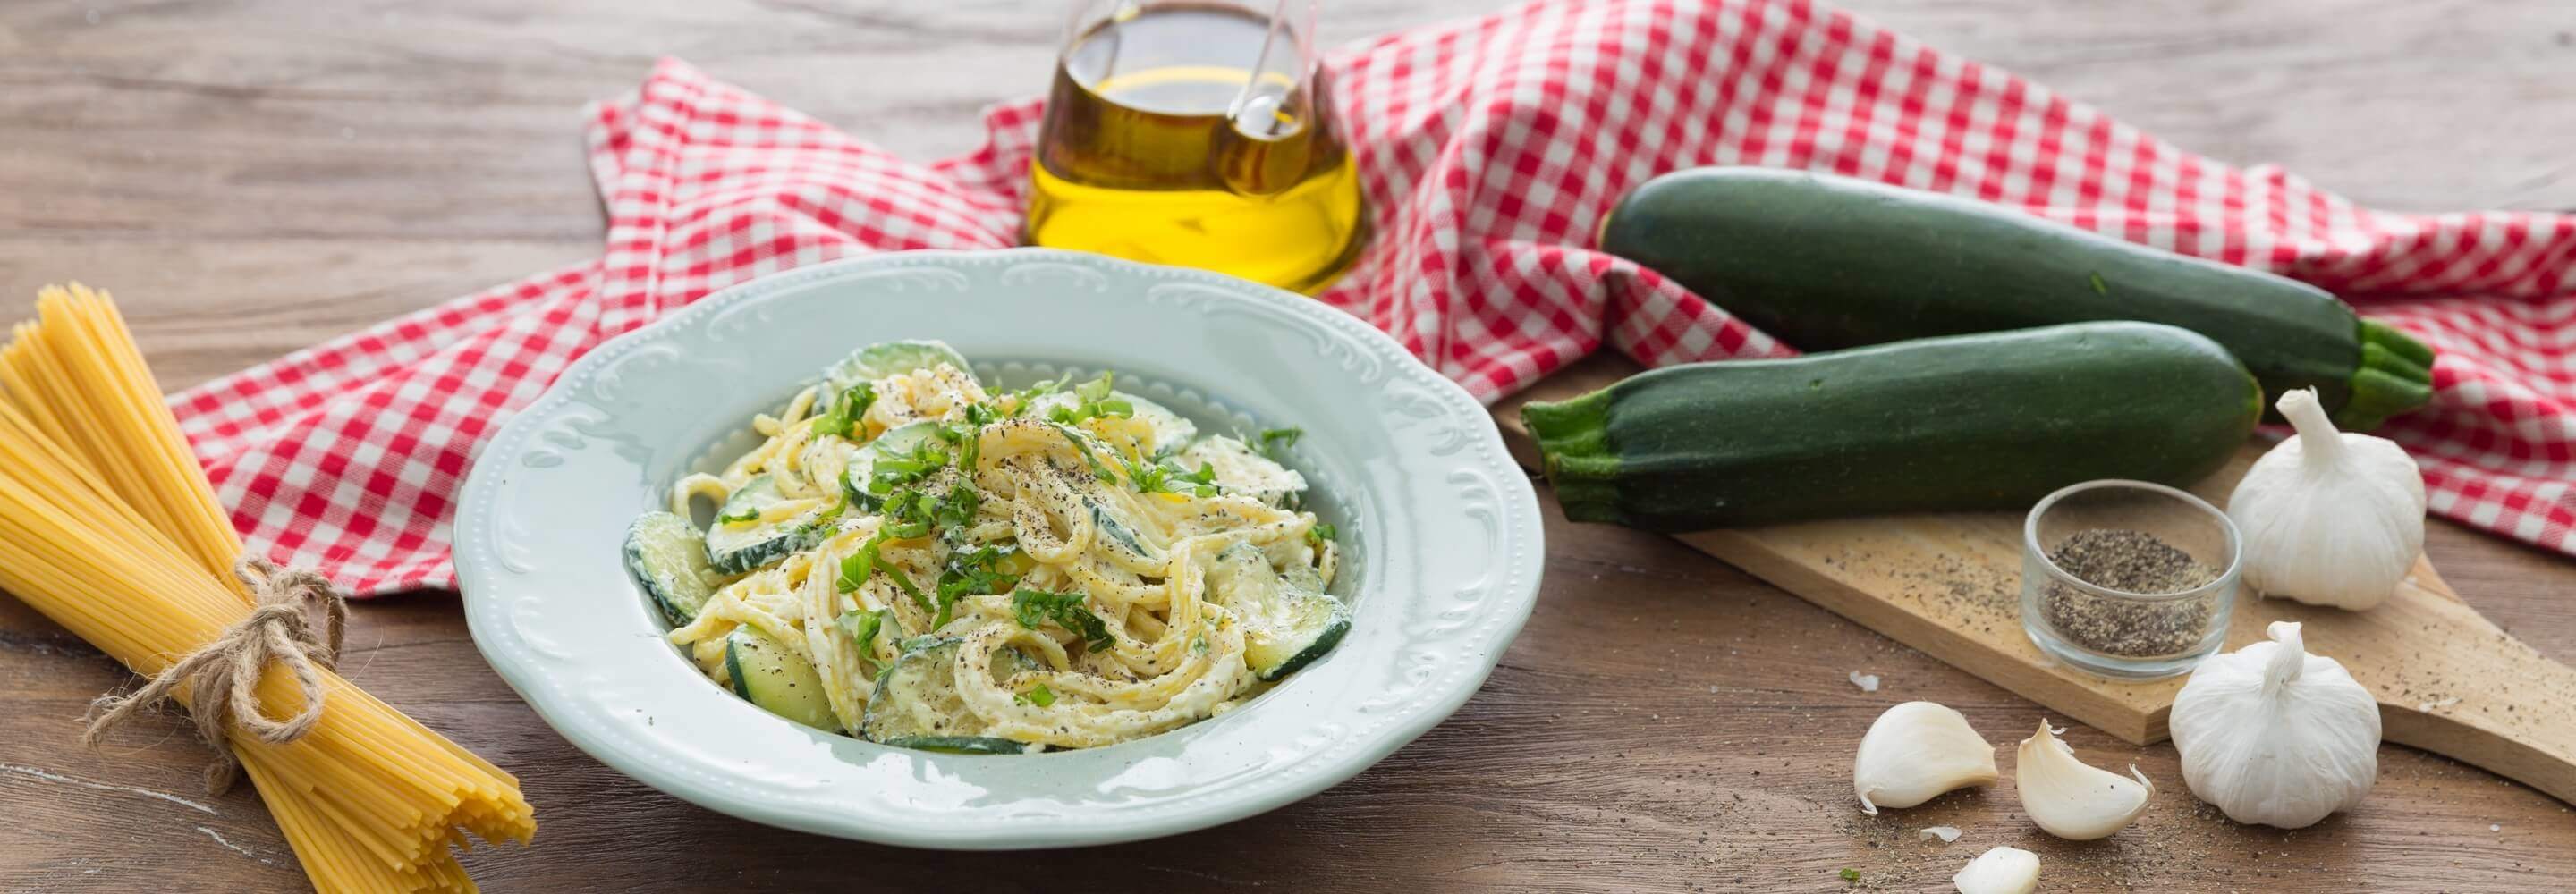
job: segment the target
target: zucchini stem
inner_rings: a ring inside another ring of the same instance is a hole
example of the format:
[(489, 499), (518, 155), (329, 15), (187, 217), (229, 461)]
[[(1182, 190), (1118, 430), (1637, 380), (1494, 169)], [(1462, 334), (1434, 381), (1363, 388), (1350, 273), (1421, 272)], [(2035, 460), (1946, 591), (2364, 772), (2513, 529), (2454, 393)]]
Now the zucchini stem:
[(2417, 409), (2429, 402), (2432, 394), (2434, 350), (2399, 330), (2366, 318), (2360, 322), (2361, 362), (2349, 382), (2350, 396), (2333, 415), (2333, 423), (2345, 431), (2359, 432), (2374, 429), (2388, 418)]
[(1601, 455), (1607, 451), (1606, 424), (1612, 395), (1609, 387), (1563, 401), (1527, 403), (1521, 410), (1522, 421), (1547, 455)]
[(2435, 352), (2428, 346), (2399, 330), (2373, 320), (2363, 319), (2360, 323), (2360, 339), (2365, 344), (2376, 344), (2393, 353), (2412, 361), (2415, 365), (2429, 369), (2435, 357)]
[(1564, 401), (1528, 403), (1520, 411), (1524, 423), (1540, 447), (1543, 471), (1557, 497), (1561, 509), (1569, 520), (1627, 524), (1618, 502), (1618, 475), (1622, 460), (1611, 451), (1607, 434), (1607, 416), (1614, 396), (1610, 387)]

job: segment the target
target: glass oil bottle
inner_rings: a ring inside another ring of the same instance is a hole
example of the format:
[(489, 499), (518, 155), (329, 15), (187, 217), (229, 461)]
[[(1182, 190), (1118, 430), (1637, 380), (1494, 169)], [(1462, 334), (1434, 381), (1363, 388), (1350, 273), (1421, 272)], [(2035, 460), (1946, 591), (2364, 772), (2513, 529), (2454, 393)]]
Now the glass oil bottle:
[(1268, 11), (1221, 2), (1124, 2), (1078, 2), (1058, 62), (1036, 153), (1025, 239), (1032, 244), (1091, 251), (1148, 262), (1200, 267), (1307, 293), (1319, 291), (1348, 266), (1363, 241), (1364, 215), (1357, 172), (1327, 102), (1328, 91), (1311, 49), (1312, 4), (1289, 0)]

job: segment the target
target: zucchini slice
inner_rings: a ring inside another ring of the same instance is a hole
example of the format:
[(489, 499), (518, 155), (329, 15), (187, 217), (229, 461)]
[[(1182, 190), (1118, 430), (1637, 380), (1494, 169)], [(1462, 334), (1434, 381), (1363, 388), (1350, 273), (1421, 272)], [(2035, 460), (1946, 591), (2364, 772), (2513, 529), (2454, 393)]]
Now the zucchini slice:
[(1228, 492), (1252, 497), (1270, 505), (1279, 506), (1291, 495), (1306, 490), (1307, 484), (1301, 475), (1260, 454), (1237, 438), (1212, 434), (1193, 443), (1178, 454), (1184, 465), (1195, 467), (1203, 465), (1213, 467), (1215, 482)]
[(687, 522), (670, 512), (647, 512), (631, 523), (623, 549), (625, 566), (670, 623), (676, 627), (691, 622), (724, 581), (711, 566), (704, 536)]
[(1157, 451), (1176, 451), (1184, 447), (1196, 436), (1197, 428), (1194, 423), (1156, 402), (1126, 392), (1112, 391), (1113, 398), (1128, 400), (1133, 409), (1133, 418), (1145, 422), (1154, 435), (1154, 446)]
[(817, 670), (801, 656), (751, 628), (743, 626), (727, 636), (726, 669), (736, 694), (770, 713), (813, 728), (834, 732), (841, 730)]
[[(968, 754), (1016, 754), (1037, 752), (1042, 746), (986, 735), (983, 723), (966, 710), (954, 684), (957, 661), (963, 638), (949, 636), (920, 638), (880, 677), (858, 731), (861, 738), (894, 747)], [(1013, 661), (997, 661), (992, 671), (997, 683), (1031, 664), (1023, 657)], [(1007, 656), (1019, 656), (1014, 649)]]
[[(1152, 433), (1155, 451), (1177, 452), (1196, 436), (1197, 426), (1192, 422), (1160, 404), (1128, 392), (1113, 390), (1109, 393), (1112, 398), (1125, 401), (1131, 406), (1133, 419), (1143, 422)], [(1060, 408), (1070, 409), (1080, 401), (1071, 390), (1059, 390), (1041, 396), (1031, 404), (1028, 415), (1045, 420), (1053, 410)]]
[(762, 513), (783, 500), (773, 479), (766, 474), (756, 476), (734, 491), (719, 510), (719, 516), (705, 536), (706, 551), (714, 571), (725, 574), (740, 574), (780, 561), (792, 553), (812, 547), (829, 535), (828, 525), (817, 524), (824, 508), (776, 521), (728, 522), (723, 518)]
[(1322, 591), (1323, 581), (1311, 570), (1298, 565), (1285, 573), (1276, 571), (1261, 550), (1248, 544), (1238, 544), (1220, 552), (1208, 573), (1213, 600), (1240, 618), (1247, 641), (1246, 662), (1261, 680), (1274, 681), (1309, 665), (1331, 651), (1351, 629), (1350, 613), (1340, 600)]
[(890, 376), (934, 368), (943, 362), (949, 364), (971, 377), (974, 371), (968, 361), (956, 350), (943, 342), (928, 340), (898, 340), (864, 346), (826, 370), (824, 377), (827, 393), (836, 395), (843, 390), (863, 382), (873, 382)]
[(1097, 496), (1088, 496), (1084, 500), (1101, 543), (1126, 561), (1122, 564), (1137, 567), (1159, 566), (1165, 558), (1161, 551), (1147, 545), (1135, 528)]
[(884, 498), (867, 490), (877, 459), (882, 456), (899, 456), (909, 454), (932, 436), (939, 423), (929, 420), (920, 420), (892, 428), (863, 445), (849, 456), (844, 466), (842, 486), (850, 505), (873, 512)]

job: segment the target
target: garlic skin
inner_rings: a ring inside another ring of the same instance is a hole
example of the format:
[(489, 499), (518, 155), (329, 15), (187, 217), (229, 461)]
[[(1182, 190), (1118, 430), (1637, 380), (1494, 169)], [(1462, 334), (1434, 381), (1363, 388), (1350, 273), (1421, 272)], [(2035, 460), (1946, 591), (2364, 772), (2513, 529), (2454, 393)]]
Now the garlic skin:
[(1894, 705), (1879, 716), (1861, 740), (1854, 764), (1853, 785), (1865, 814), (1877, 815), (1880, 807), (1910, 808), (1956, 788), (1993, 783), (2001, 777), (1994, 760), (1994, 747), (1977, 734), (1958, 711), (1933, 702), (1915, 701)]
[(2266, 629), (2272, 641), (2252, 643), (2233, 653), (2214, 654), (2203, 660), (2177, 695), (2168, 719), (2188, 789), (2198, 798), (2220, 808), (2232, 821), (2294, 829), (2309, 826), (2335, 811), (2355, 808), (2374, 785), (2383, 724), (2375, 698), (2334, 659), (2306, 653), (2298, 623), (2275, 622)]
[(2336, 431), (2312, 388), (2283, 393), (2276, 405), (2298, 434), (2270, 449), (2249, 468), (2228, 501), (2228, 515), (2242, 534), (2244, 581), (2262, 594), (2354, 610), (2372, 609), (2393, 594), (2422, 551), (2426, 498), (2419, 466), (2400, 446), (2384, 438)]
[(2083, 841), (2106, 837), (2133, 823), (2147, 809), (2154, 787), (2132, 764), (2129, 778), (2082, 763), (2043, 718), (2035, 734), (2018, 745), (2015, 781), (2026, 813), (2045, 831), (2062, 839)]
[(2040, 865), (2039, 856), (2029, 851), (2007, 846), (1998, 846), (1987, 851), (1970, 861), (1953, 878), (1954, 887), (1961, 894), (2032, 894), (2036, 891)]

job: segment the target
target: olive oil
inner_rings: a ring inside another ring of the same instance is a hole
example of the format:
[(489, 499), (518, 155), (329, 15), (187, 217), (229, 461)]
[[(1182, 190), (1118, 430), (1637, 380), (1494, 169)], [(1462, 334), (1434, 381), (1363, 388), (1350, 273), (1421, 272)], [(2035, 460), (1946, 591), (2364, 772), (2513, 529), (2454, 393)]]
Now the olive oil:
[(1324, 99), (1327, 92), (1298, 39), (1260, 13), (1221, 5), (1135, 3), (1073, 37), (1060, 57), (1037, 148), (1026, 237), (1032, 244), (1092, 251), (1141, 261), (1206, 268), (1298, 291), (1317, 292), (1341, 272), (1357, 252), (1364, 227), (1358, 176)]

